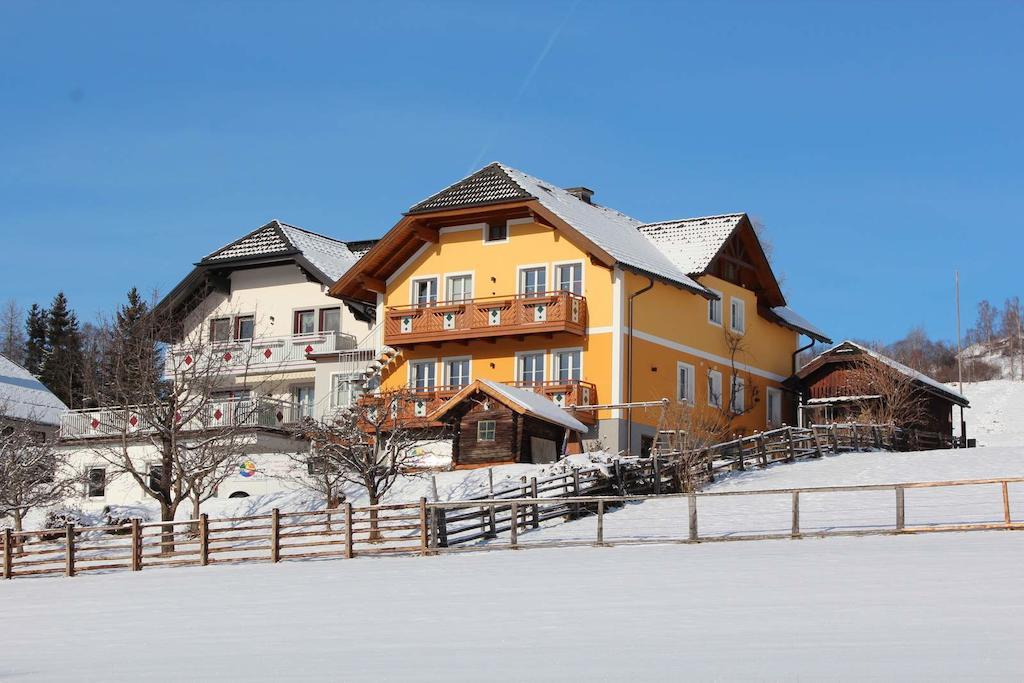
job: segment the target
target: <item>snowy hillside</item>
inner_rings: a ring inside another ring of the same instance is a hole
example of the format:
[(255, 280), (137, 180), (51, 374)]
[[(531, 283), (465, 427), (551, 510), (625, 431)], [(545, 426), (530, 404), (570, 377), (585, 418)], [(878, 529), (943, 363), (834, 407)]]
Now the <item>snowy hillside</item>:
[[(970, 401), (972, 406), (965, 412), (968, 437), (977, 438), (979, 446), (1024, 446), (1024, 382), (1000, 379), (973, 383), (965, 383), (963, 392)], [(954, 408), (954, 425), (959, 419), (959, 410)], [(950, 384), (952, 388), (957, 388), (957, 384)]]

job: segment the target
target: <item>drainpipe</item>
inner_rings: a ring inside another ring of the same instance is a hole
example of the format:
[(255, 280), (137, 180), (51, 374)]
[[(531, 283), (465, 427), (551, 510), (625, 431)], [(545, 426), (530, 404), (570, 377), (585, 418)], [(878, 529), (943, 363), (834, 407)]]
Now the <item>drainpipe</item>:
[[(629, 329), (627, 343), (627, 366), (626, 403), (633, 403), (633, 393), (632, 389), (633, 371), (634, 303), (635, 298), (653, 288), (654, 282), (652, 278), (648, 278), (648, 285), (630, 295), (628, 302), (628, 321)], [(631, 455), (632, 443), (632, 408), (627, 408), (626, 451), (627, 455)]]
[[(797, 358), (800, 353), (811, 348), (815, 343), (814, 339), (810, 337), (810, 341), (806, 345), (795, 350), (792, 355), (792, 371), (791, 376), (795, 376), (797, 369)], [(799, 410), (799, 406), (802, 401), (802, 393), (799, 389), (794, 392), (796, 396), (797, 402), (796, 414), (798, 426), (802, 427), (803, 417)]]

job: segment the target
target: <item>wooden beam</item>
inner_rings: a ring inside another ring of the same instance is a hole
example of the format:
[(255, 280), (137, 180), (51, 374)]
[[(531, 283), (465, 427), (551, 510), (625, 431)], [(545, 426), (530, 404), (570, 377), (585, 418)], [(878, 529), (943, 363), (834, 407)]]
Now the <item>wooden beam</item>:
[(439, 240), (439, 230), (419, 223), (413, 225), (412, 231), (414, 235), (425, 242), (436, 244)]
[(372, 292), (383, 294), (386, 293), (386, 284), (384, 280), (365, 274), (359, 275), (359, 282), (362, 287)]

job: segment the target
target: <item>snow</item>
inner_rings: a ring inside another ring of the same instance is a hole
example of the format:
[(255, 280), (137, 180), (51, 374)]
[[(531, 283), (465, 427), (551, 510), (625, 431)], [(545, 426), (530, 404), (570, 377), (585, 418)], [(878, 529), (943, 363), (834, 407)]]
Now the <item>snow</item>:
[(479, 381), (510, 401), (525, 409), (536, 417), (546, 421), (584, 434), (589, 429), (585, 425), (552, 402), (547, 398), (530, 390), (513, 387), (486, 379), (480, 379)]
[(690, 274), (702, 274), (738, 225), (744, 214), (740, 213), (729, 214), (663, 221), (638, 226), (639, 231), (655, 244), (670, 259), (684, 272)]
[(67, 410), (66, 406), (26, 369), (0, 354), (0, 415), (10, 418), (30, 421), (55, 426), (60, 425), (60, 415)]
[(1019, 678), (1024, 672), (1020, 619), (1024, 604), (1018, 569), (1024, 560), (1024, 534), (985, 532), (972, 534), (663, 546), (513, 551), (425, 558), (413, 557), (185, 568), (10, 582), (3, 586), (4, 624), (0, 678), (108, 680), (162, 679), (183, 674), (205, 680), (461, 680), (698, 679), (936, 679)]
[(792, 327), (796, 329), (820, 340), (830, 340), (825, 332), (811, 323), (805, 318), (792, 309), (787, 306), (773, 307), (772, 312)]
[[(971, 403), (970, 408), (964, 411), (968, 437), (977, 439), (979, 446), (1001, 446), (1024, 445), (1024, 382), (1003, 379), (964, 384), (964, 393)], [(954, 409), (954, 426), (959, 424), (959, 410)], [(951, 383), (952, 388), (959, 385)], [(954, 432), (959, 433), (959, 429), (955, 428)]]

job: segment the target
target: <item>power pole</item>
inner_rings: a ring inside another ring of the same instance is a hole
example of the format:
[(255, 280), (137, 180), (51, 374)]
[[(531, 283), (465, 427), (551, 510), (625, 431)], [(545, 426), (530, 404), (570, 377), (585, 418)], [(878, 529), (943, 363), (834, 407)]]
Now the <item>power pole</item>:
[[(963, 396), (962, 350), (961, 345), (961, 331), (960, 298), (959, 273), (958, 269), (955, 273), (956, 320), (957, 336), (957, 355), (959, 392)], [(961, 446), (966, 447), (967, 443), (963, 410), (962, 404), (960, 407), (960, 432)]]

